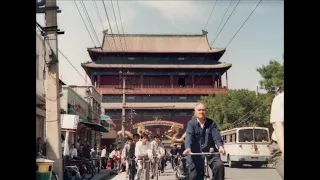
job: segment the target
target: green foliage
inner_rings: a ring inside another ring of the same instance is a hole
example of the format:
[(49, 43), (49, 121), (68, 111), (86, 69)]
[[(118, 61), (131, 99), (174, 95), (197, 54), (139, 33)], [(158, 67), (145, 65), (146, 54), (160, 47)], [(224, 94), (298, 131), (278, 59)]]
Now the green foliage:
[(211, 95), (202, 97), (201, 100), (202, 103), (206, 104), (208, 117), (214, 119), (218, 126), (220, 130), (223, 130), (237, 127), (252, 126), (256, 126), (267, 127), (271, 128), (270, 119), (270, 110), (273, 99), (276, 94), (284, 90), (284, 65), (276, 61), (270, 61), (268, 65), (260, 67), (257, 70), (263, 78), (260, 82), (261, 87), (268, 92), (265, 94), (261, 94), (257, 97), (255, 92), (244, 89), (234, 90), (230, 90), (225, 94)]
[(201, 101), (206, 105), (208, 110), (207, 112), (207, 116), (215, 120), (220, 130), (224, 130), (228, 128), (243, 126), (253, 126), (251, 125), (260, 126), (265, 126), (265, 118), (266, 114), (264, 105), (264, 101), (260, 98), (256, 98), (256, 95), (254, 91), (250, 91), (245, 89), (238, 90), (229, 90), (229, 92), (225, 94), (213, 95), (202, 97)]
[(261, 88), (265, 89), (268, 93), (274, 94), (274, 95), (284, 91), (284, 65), (279, 63), (278, 61), (270, 61), (268, 65), (264, 66), (258, 68), (257, 71), (262, 77), (263, 78), (260, 82), (260, 84)]

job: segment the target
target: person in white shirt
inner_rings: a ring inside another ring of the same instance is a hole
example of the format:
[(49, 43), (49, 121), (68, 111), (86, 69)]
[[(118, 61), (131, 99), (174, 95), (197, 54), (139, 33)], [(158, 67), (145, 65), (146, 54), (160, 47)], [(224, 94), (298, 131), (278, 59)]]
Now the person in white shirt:
[(114, 159), (115, 161), (115, 165), (114, 169), (117, 169), (119, 172), (120, 168), (121, 163), (120, 165), (121, 155), (120, 148), (116, 148)]
[(115, 163), (114, 158), (116, 155), (116, 148), (112, 148), (114, 149), (109, 153), (109, 158), (111, 162), (111, 166), (113, 170), (114, 169), (116, 162)]
[(69, 153), (70, 152), (68, 143), (65, 143), (65, 138), (63, 134), (61, 134), (61, 136), (62, 144), (61, 142), (62, 152), (63, 156), (67, 156)]
[(283, 92), (279, 94), (278, 94), (273, 100), (271, 108), (270, 121), (273, 126), (274, 131), (272, 135), (271, 142), (272, 143), (268, 146), (271, 152), (271, 162), (272, 160), (274, 166), (281, 177), (283, 180), (284, 178), (284, 92)]
[[(152, 159), (151, 172), (151, 179), (153, 179), (156, 174), (155, 175), (156, 171), (155, 173), (155, 168), (158, 163), (162, 161), (162, 157), (163, 158), (165, 154), (164, 147), (161, 141), (160, 140), (158, 135), (155, 135), (153, 141), (151, 141), (151, 145), (153, 156), (157, 156), (157, 161), (159, 162), (154, 162), (154, 159)], [(162, 167), (160, 170), (159, 168), (159, 171), (163, 171)]]
[(126, 172), (126, 177), (128, 177), (129, 173), (129, 153), (130, 145), (132, 141), (131, 139), (128, 139), (122, 151), (122, 158), (121, 156), (122, 162), (126, 163), (125, 164)]
[(75, 149), (74, 144), (73, 145), (72, 143), (71, 148), (69, 153), (71, 157), (72, 158), (78, 157), (78, 153), (76, 147)]
[(100, 155), (101, 159), (101, 163), (102, 169), (106, 169), (106, 157), (107, 151), (106, 150), (106, 146), (103, 146), (103, 148), (101, 152), (101, 157)]
[(143, 159), (148, 160), (152, 160), (153, 157), (152, 150), (150, 142), (148, 142), (148, 136), (147, 134), (143, 134), (141, 140), (136, 143), (135, 151), (135, 155), (137, 163), (138, 168), (137, 169), (137, 173), (135, 177), (135, 180), (141, 179), (140, 178), (142, 171), (143, 166), (144, 166), (145, 172), (145, 180), (149, 180), (150, 179), (149, 170), (149, 163), (145, 163), (144, 164)]

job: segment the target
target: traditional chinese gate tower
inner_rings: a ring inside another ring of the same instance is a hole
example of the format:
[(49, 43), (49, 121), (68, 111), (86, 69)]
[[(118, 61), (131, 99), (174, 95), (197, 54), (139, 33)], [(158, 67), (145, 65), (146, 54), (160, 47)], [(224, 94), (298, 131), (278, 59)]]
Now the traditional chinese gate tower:
[[(90, 78), (92, 83), (103, 96), (102, 105), (106, 113), (110, 116), (117, 126), (117, 131), (121, 129), (122, 87), (122, 81), (119, 72), (126, 75), (126, 106), (126, 130), (130, 130), (133, 124), (144, 121), (157, 120), (167, 120), (186, 124), (193, 114), (193, 110), (194, 106), (201, 96), (205, 96), (209, 94), (216, 94), (228, 92), (227, 74), (225, 86), (223, 85), (221, 77), (231, 66), (231, 64), (222, 63), (218, 61), (224, 53), (225, 49), (210, 47), (208, 42), (206, 33), (195, 35), (157, 35), (134, 34), (119, 35), (104, 34), (103, 48), (87, 48), (92, 62), (83, 63), (82, 66)], [(136, 111), (134, 116), (129, 115), (132, 109)], [(157, 125), (152, 129), (156, 134)], [(165, 127), (160, 127), (162, 134)]]

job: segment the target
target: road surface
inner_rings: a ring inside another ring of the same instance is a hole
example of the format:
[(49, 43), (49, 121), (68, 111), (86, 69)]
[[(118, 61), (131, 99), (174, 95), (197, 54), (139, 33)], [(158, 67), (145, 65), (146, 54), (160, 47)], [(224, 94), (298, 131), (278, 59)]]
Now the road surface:
[[(280, 176), (277, 173), (275, 169), (269, 168), (252, 168), (249, 166), (245, 167), (239, 168), (230, 168), (226, 167), (226, 180), (281, 180)], [(166, 168), (164, 173), (160, 176), (159, 180), (175, 180), (174, 172), (173, 171), (170, 163), (167, 163), (167, 168)], [(125, 173), (122, 173), (115, 176), (112, 176), (104, 180), (125, 180), (123, 179), (129, 180), (125, 178)]]

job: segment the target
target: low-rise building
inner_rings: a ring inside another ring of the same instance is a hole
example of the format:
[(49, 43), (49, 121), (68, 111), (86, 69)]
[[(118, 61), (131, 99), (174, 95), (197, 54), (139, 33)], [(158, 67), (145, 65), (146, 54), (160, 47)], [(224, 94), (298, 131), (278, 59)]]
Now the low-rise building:
[[(70, 87), (79, 95), (84, 99), (85, 99), (88, 104), (88, 122), (95, 124), (100, 124), (101, 122), (100, 116), (101, 112), (101, 105), (102, 97), (100, 93), (92, 86), (77, 86), (71, 85), (73, 86), (68, 86)], [(102, 135), (98, 128), (95, 130), (91, 131), (91, 147), (95, 146), (100, 149), (101, 134)]]
[[(63, 109), (64, 114), (68, 114), (79, 115), (79, 121), (85, 123), (89, 122), (88, 121), (88, 116), (89, 106), (86, 100), (84, 99), (76, 92), (70, 87), (66, 85), (62, 85), (62, 95), (60, 98), (60, 105), (61, 109)], [(91, 130), (88, 128), (83, 128), (79, 129), (79, 127), (76, 132), (70, 132), (68, 141), (69, 145), (74, 144), (79, 140), (83, 141), (87, 141), (91, 142)], [(61, 130), (62, 134), (65, 134), (65, 130), (63, 129)]]

